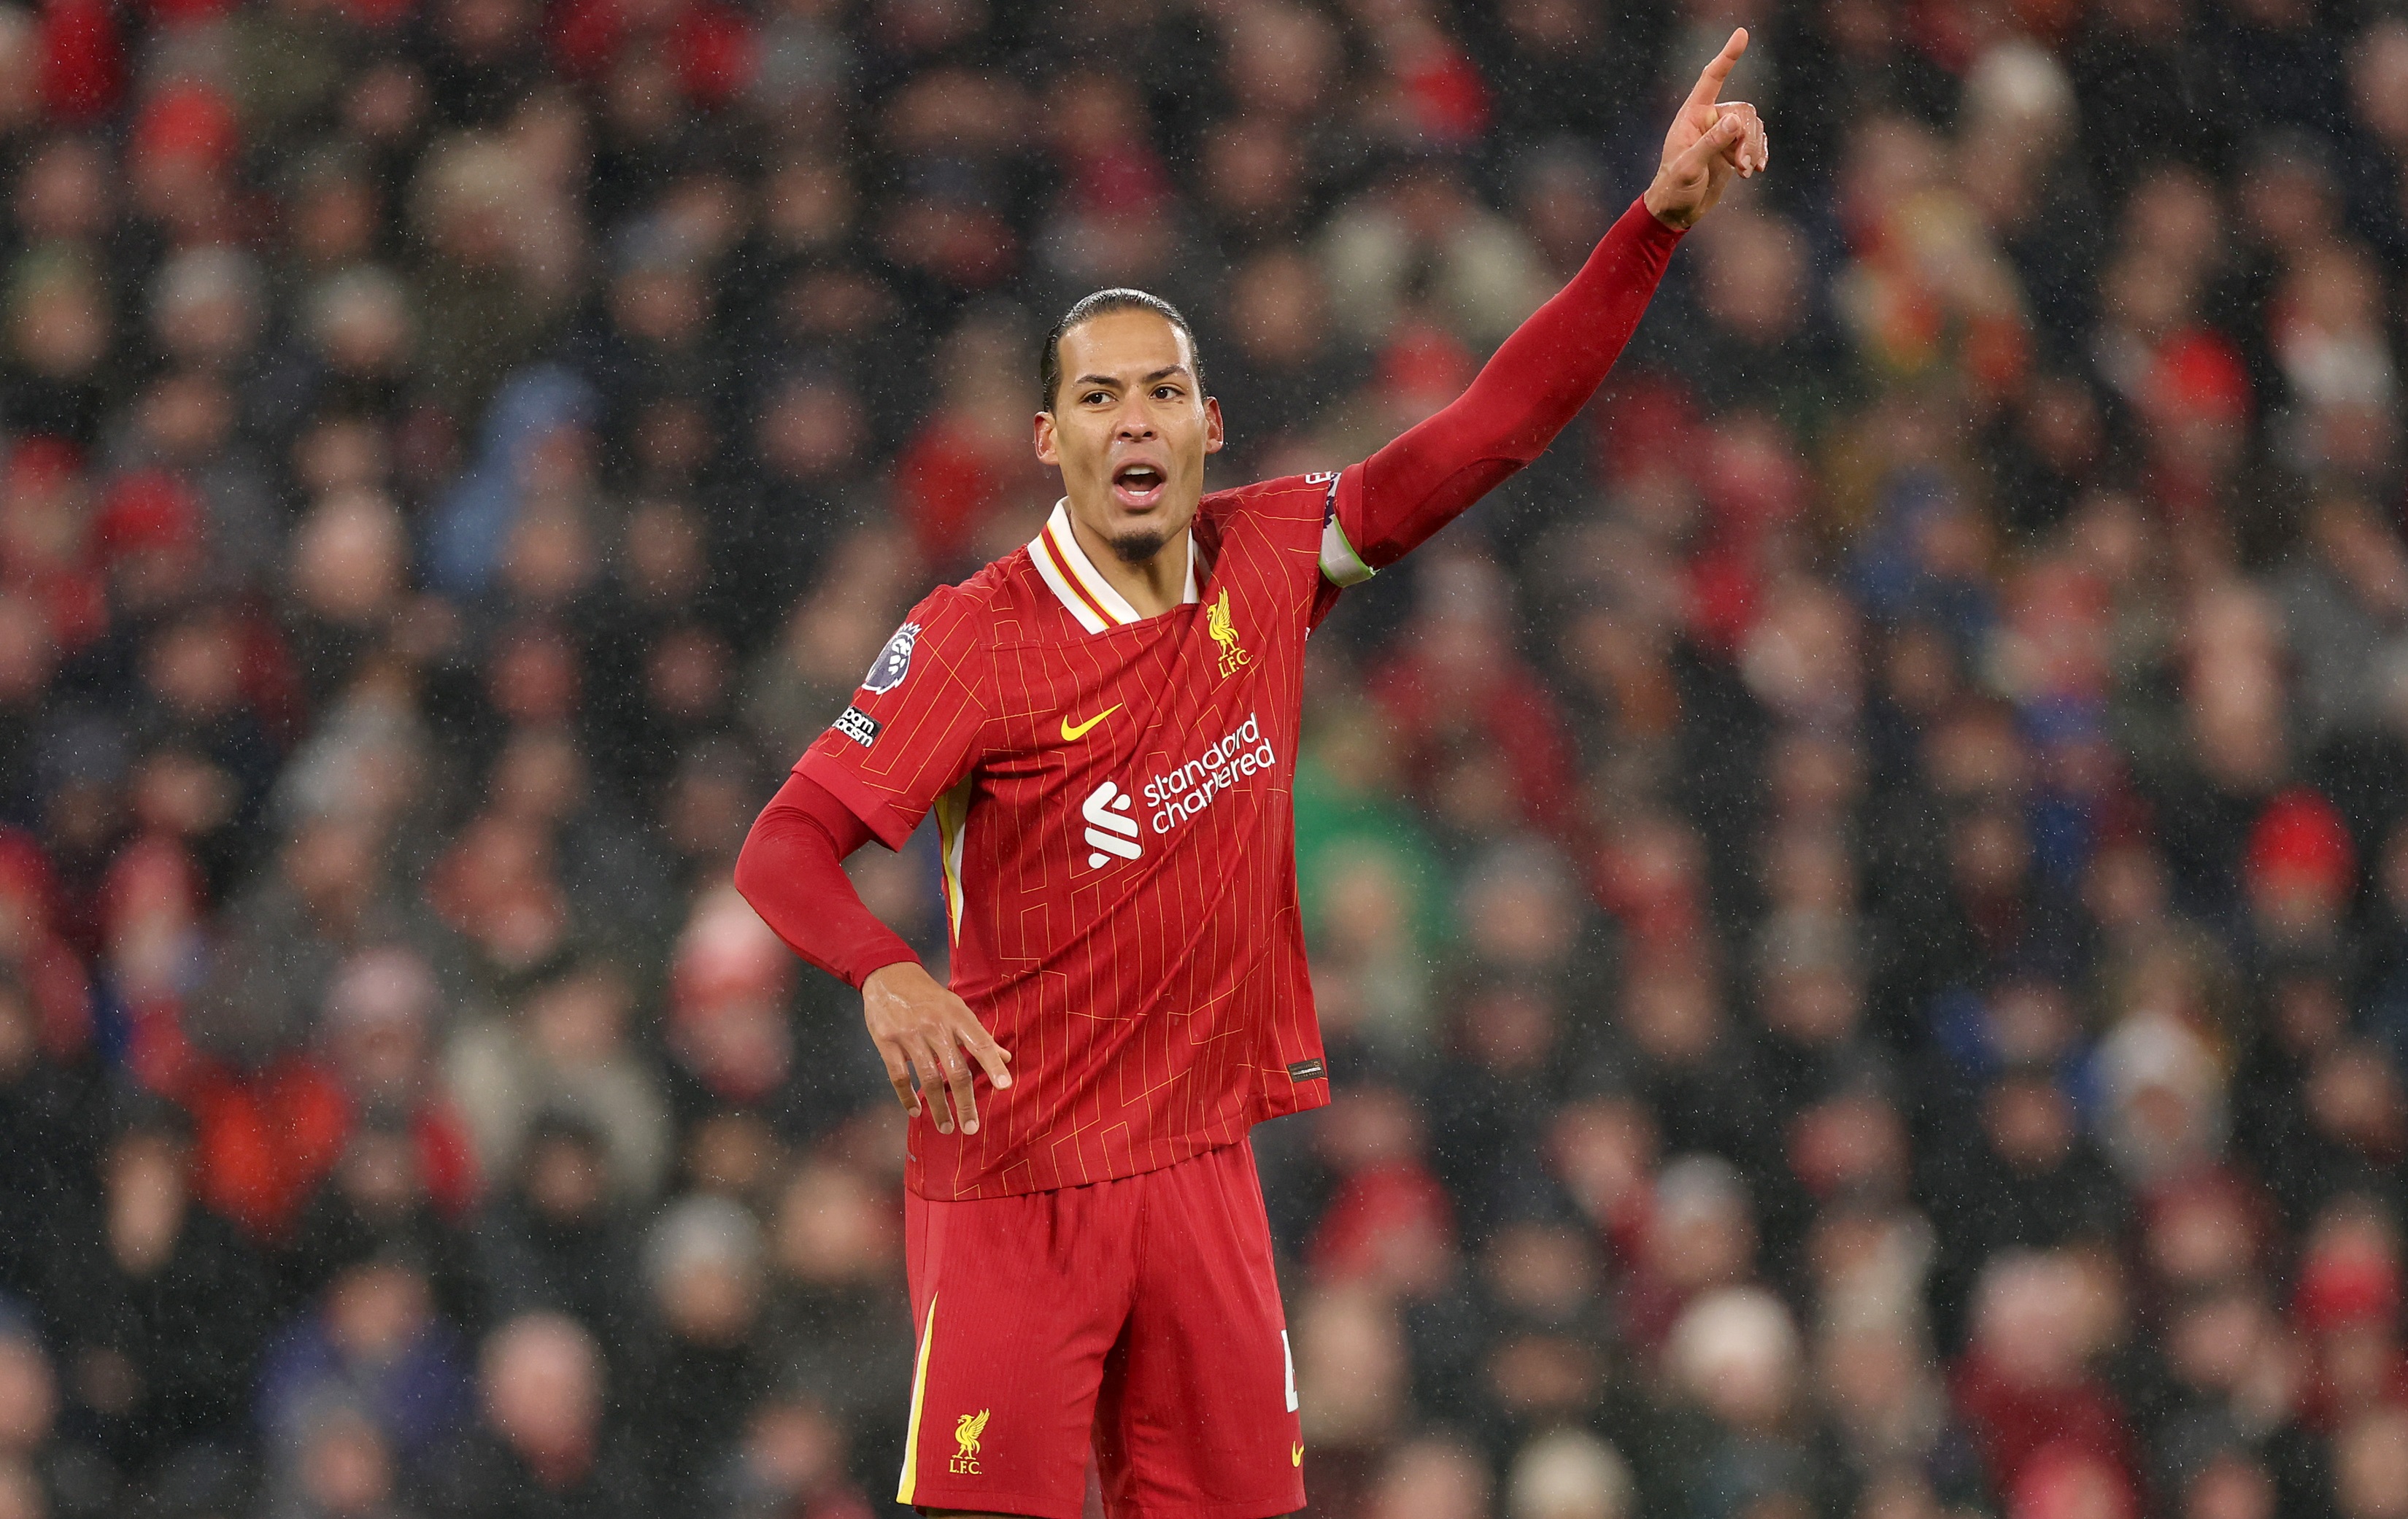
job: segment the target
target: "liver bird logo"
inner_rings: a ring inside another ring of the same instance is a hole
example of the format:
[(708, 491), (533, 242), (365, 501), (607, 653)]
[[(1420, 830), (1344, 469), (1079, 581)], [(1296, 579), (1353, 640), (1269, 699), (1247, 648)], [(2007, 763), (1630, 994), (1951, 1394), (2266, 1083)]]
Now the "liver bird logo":
[(980, 1454), (982, 1435), (989, 1420), (991, 1410), (982, 1410), (974, 1414), (965, 1413), (958, 1417), (954, 1435), (957, 1444), (957, 1458), (974, 1457)]
[(1234, 626), (1228, 589), (1225, 585), (1220, 592), (1217, 601), (1209, 608), (1207, 613), (1207, 630), (1219, 647), (1219, 674), (1225, 678), (1248, 663), (1250, 657), (1239, 644), (1239, 636)]

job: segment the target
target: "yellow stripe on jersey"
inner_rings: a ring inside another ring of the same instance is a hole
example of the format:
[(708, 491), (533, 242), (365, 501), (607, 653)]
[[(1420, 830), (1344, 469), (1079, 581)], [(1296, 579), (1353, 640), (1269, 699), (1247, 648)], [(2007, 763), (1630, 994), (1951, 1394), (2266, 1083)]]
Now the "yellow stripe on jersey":
[(1064, 572), (1067, 583), (1087, 608), (1105, 622), (1117, 624), (1133, 619), (1124, 619), (1111, 607), (1088, 570), (1079, 563), (1082, 555), (1075, 557), (1065, 546), (1066, 532), (1057, 536), (1056, 524), (1049, 523), (1043, 530), (1043, 537), (1056, 566)]
[(1110, 622), (1124, 625), (1142, 620), (1134, 608), (1089, 559), (1078, 540), (1065, 496), (1046, 523), (1045, 532), (1050, 535), (1060, 564), (1082, 593), (1096, 603)]
[(916, 1363), (905, 1452), (896, 1502), (911, 1504), (916, 1489), (917, 1445), (924, 1401), (924, 1388), (933, 1339), (934, 1324), (938, 1303), (936, 1294), (932, 1293)]
[[(1066, 496), (1027, 546), (1032, 564), (1043, 582), (1087, 632), (1095, 633), (1144, 621), (1125, 597), (1096, 567), (1080, 546), (1068, 514)], [(1184, 537), (1187, 559), (1182, 604), (1195, 604), (1200, 600), (1192, 532)]]
[(1028, 545), (1032, 562), (1041, 579), (1073, 617), (1088, 633), (1098, 633), (1111, 625), (1074, 586), (1057, 561), (1050, 534), (1043, 531)]
[(934, 810), (939, 833), (942, 887), (949, 929), (949, 943), (957, 943), (961, 929), (964, 903), (961, 877), (968, 807), (971, 782), (968, 777), (938, 797)]

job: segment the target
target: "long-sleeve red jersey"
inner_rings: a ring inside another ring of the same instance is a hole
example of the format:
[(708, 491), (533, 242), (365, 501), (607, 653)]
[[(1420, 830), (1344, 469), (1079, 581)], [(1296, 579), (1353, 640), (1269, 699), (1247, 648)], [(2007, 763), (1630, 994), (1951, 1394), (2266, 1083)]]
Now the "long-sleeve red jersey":
[(868, 917), (837, 863), (867, 835), (897, 848), (931, 810), (938, 818), (953, 987), (1014, 1058), (1014, 1085), (982, 1094), (977, 1135), (911, 1126), (907, 1183), (924, 1197), (968, 1198), (1075, 1185), (1153, 1169), (1237, 1140), (1254, 1121), (1326, 1102), (1328, 1082), (1305, 967), (1297, 900), (1292, 797), (1305, 638), (1343, 590), (1400, 557), (1540, 452), (1589, 399), (1635, 328), (1679, 236), (1634, 203), (1570, 283), (1506, 340), (1462, 397), (1345, 471), (1273, 480), (1204, 496), (1190, 532), (1182, 604), (1141, 618), (1082, 553), (1061, 506), (1029, 544), (915, 607), (832, 726), (810, 745), (745, 846), (738, 882), (772, 927), (807, 958), (853, 982), (910, 953)]

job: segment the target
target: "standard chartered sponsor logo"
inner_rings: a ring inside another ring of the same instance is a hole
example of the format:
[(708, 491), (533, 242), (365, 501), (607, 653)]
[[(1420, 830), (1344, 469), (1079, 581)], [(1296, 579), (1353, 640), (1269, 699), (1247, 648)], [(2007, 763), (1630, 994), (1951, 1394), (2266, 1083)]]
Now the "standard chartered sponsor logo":
[[(1240, 778), (1271, 768), (1277, 763), (1273, 745), (1262, 736), (1257, 716), (1251, 712), (1242, 724), (1180, 767), (1153, 778), (1143, 788), (1142, 798), (1150, 807), (1145, 824), (1156, 835), (1168, 834), (1173, 826), (1196, 817)], [(1089, 867), (1101, 869), (1118, 860), (1136, 860), (1143, 854), (1142, 831), (1134, 811), (1135, 798), (1112, 781), (1105, 781), (1087, 795), (1081, 808)]]
[(1274, 748), (1260, 733), (1257, 715), (1250, 712), (1246, 720), (1218, 741), (1173, 770), (1155, 776), (1143, 787), (1143, 799), (1154, 809), (1146, 821), (1157, 835), (1201, 813), (1219, 795), (1241, 778), (1272, 767), (1276, 762)]
[(1083, 838), (1092, 850), (1088, 861), (1091, 868), (1101, 868), (1110, 863), (1111, 855), (1134, 861), (1142, 853), (1138, 822), (1128, 814), (1133, 799), (1111, 781), (1106, 781), (1087, 796), (1081, 810), (1087, 824)]

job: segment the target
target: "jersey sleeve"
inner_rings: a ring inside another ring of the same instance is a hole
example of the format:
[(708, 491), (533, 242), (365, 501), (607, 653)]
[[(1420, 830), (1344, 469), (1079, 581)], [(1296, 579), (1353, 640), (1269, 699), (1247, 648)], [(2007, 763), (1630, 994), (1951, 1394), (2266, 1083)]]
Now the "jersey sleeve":
[(1361, 472), (1360, 463), (1345, 472), (1326, 471), (1276, 478), (1206, 497), (1200, 509), (1201, 515), (1219, 519), (1225, 532), (1242, 522), (1272, 545), (1278, 563), (1279, 595), (1303, 615), (1307, 628), (1319, 624), (1334, 604), (1340, 590), (1370, 578), (1371, 568), (1354, 558), (1337, 517), (1342, 479)]
[(1336, 587), (1351, 586), (1404, 556), (1498, 484), (1536, 459), (1595, 394), (1639, 323), (1682, 236), (1634, 201), (1570, 281), (1506, 338), (1462, 395), (1330, 481), (1322, 549), (1322, 574)]
[(806, 750), (793, 769), (821, 785), (854, 812), (885, 847), (898, 850), (941, 795), (964, 778), (976, 764), (988, 714), (985, 702), (987, 656), (975, 610), (957, 589), (944, 586), (920, 603), (884, 646), (843, 712)]

